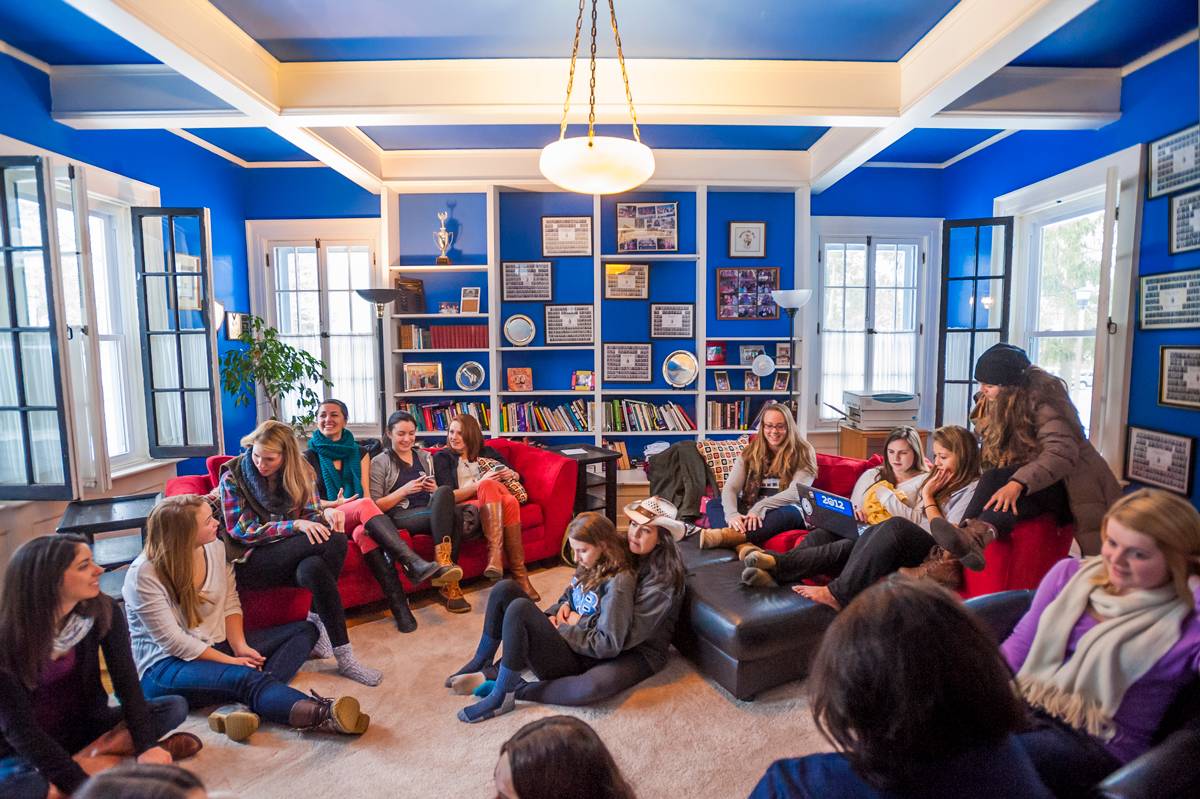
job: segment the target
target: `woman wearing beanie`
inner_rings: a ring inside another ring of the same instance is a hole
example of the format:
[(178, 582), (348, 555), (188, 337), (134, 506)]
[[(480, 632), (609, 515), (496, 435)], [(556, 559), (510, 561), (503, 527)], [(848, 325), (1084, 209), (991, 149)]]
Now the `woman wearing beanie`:
[(984, 565), (983, 548), (995, 538), (1008, 536), (1018, 521), (1054, 511), (1063, 519), (1074, 516), (1075, 536), (1085, 557), (1100, 552), (1099, 525), (1109, 506), (1120, 496), (1120, 486), (1107, 464), (1087, 439), (1064, 380), (1031, 364), (1024, 350), (1009, 344), (997, 344), (985, 351), (976, 363), (974, 376), (981, 386), (971, 416), (982, 443), (983, 475), (961, 526), (937, 519), (930, 528), (938, 543), (962, 561), (965, 567), (980, 571)]

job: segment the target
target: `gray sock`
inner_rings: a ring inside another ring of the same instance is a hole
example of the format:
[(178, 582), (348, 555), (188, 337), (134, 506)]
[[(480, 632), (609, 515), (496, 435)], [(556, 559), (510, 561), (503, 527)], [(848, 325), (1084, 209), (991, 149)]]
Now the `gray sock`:
[(338, 667), (338, 672), (344, 676), (368, 686), (377, 686), (381, 681), (383, 676), (381, 671), (366, 666), (356, 659), (353, 653), (352, 644), (349, 643), (333, 648), (332, 652), (337, 661)]
[(318, 628), (319, 635), (318, 639), (309, 657), (322, 659), (334, 656), (334, 650), (326, 628), (318, 615), (311, 611), (306, 615), (306, 620)]

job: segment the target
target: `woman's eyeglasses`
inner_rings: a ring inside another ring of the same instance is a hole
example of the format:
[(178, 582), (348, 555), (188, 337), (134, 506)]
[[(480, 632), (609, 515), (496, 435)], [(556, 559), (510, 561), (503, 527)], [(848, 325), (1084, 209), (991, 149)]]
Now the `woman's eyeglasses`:
[(761, 426), (764, 431), (771, 431), (786, 432), (787, 428), (787, 424), (764, 424)]

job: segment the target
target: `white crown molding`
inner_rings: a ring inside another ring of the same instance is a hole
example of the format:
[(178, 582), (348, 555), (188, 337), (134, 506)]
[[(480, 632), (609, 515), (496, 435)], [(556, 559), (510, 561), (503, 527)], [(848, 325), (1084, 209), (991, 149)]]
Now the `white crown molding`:
[(1121, 76), (1125, 77), (1190, 44), (1200, 40), (1200, 28), (1181, 35), (1129, 63), (1120, 69)]
[(55, 67), (33, 56), (1, 39), (0, 41), (0, 54), (7, 55), (32, 67), (48, 75), (54, 73)]

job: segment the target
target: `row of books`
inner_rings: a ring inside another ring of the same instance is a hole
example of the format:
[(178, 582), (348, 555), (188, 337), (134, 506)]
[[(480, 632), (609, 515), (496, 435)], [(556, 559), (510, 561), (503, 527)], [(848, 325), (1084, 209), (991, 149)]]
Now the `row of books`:
[(608, 432), (649, 431), (688, 431), (696, 429), (696, 425), (681, 405), (672, 401), (659, 405), (646, 401), (626, 400), (613, 399), (604, 403), (604, 430)]
[(454, 402), (446, 401), (437, 403), (421, 403), (399, 402), (396, 409), (410, 413), (418, 420), (418, 431), (424, 432), (435, 431), (446, 431), (454, 417), (460, 414), (467, 414), (475, 417), (482, 429), (487, 430), (490, 426), (490, 410), (487, 403), (479, 402)]
[(415, 324), (401, 324), (400, 329), (400, 348), (405, 349), (425, 349), (488, 348), (488, 336), (487, 325), (435, 325), (428, 328), (423, 328)]
[(744, 430), (749, 428), (749, 401), (741, 400), (734, 402), (726, 402), (708, 401), (706, 407), (706, 412), (707, 423), (710, 430)]
[(621, 457), (616, 461), (616, 468), (619, 470), (627, 470), (633, 468), (625, 440), (619, 439), (602, 439), (602, 445), (603, 447), (620, 453)]
[(502, 404), (500, 408), (501, 420), (501, 431), (506, 432), (590, 432), (592, 428), (590, 422), (593, 417), (595, 402), (580, 399), (551, 408), (536, 402), (511, 402)]

